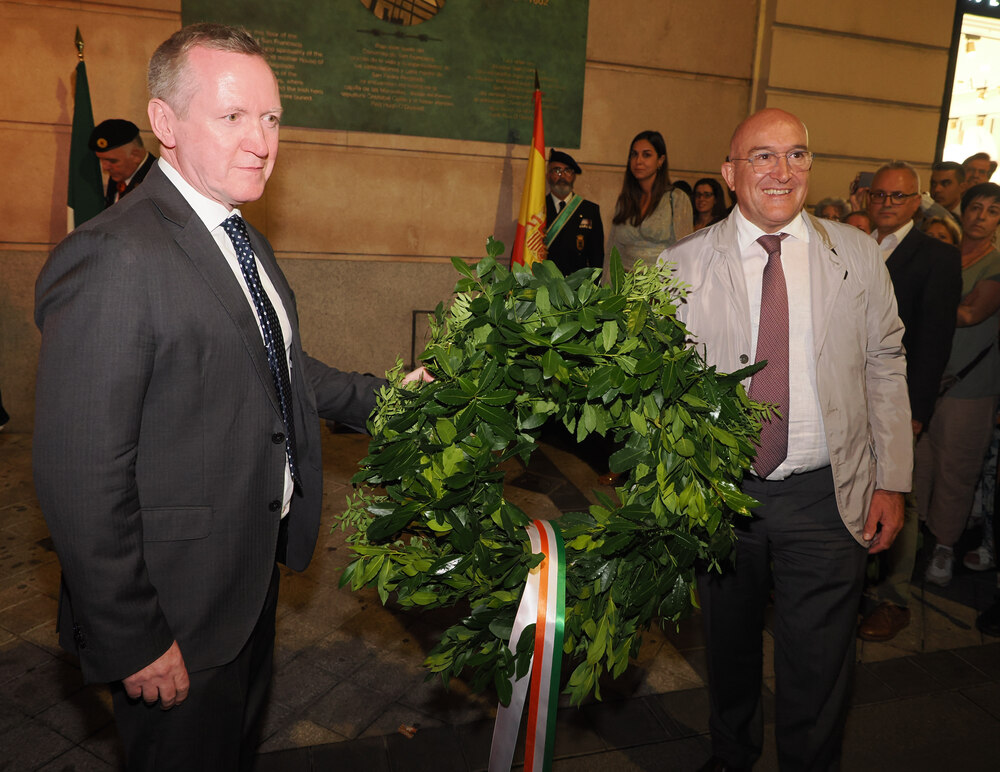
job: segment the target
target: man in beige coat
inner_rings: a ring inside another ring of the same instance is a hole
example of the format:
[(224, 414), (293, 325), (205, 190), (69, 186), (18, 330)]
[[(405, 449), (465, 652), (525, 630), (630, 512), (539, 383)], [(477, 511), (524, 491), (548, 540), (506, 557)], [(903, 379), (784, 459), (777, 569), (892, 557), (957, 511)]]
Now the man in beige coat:
[[(749, 117), (736, 129), (722, 174), (740, 201), (728, 219), (698, 232), (661, 254), (691, 291), (679, 312), (710, 364), (730, 373), (767, 358), (769, 364), (749, 381), (751, 397), (776, 404), (779, 412), (765, 427), (755, 466), (745, 477), (744, 490), (761, 502), (751, 519), (738, 523), (735, 565), (702, 578), (700, 592), (707, 640), (713, 755), (703, 770), (749, 770), (761, 754), (763, 725), (760, 701), (764, 615), (773, 584), (778, 757), (782, 770), (838, 769), (854, 656), (854, 632), (867, 555), (888, 548), (903, 522), (903, 493), (911, 488), (912, 440), (900, 322), (890, 281), (874, 240), (855, 228), (813, 218), (802, 212), (812, 160), (806, 129), (798, 118), (781, 110), (767, 109)], [(764, 391), (767, 371), (783, 390)]]

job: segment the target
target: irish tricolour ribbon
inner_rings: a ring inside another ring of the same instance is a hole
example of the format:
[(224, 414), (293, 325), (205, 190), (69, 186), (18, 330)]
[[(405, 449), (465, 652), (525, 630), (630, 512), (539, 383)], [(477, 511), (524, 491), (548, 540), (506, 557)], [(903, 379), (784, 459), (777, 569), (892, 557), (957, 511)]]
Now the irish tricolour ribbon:
[(514, 652), (521, 634), (528, 625), (535, 624), (535, 641), (530, 670), (522, 679), (511, 678), (513, 690), (509, 706), (499, 706), (494, 730), (489, 767), (489, 772), (509, 772), (512, 765), (519, 726), (530, 684), (524, 767), (525, 772), (547, 772), (551, 767), (555, 735), (555, 727), (564, 632), (565, 608), (565, 565), (563, 539), (557, 525), (545, 520), (535, 520), (527, 527), (532, 553), (541, 553), (545, 556), (541, 563), (529, 572), (517, 613), (508, 646)]

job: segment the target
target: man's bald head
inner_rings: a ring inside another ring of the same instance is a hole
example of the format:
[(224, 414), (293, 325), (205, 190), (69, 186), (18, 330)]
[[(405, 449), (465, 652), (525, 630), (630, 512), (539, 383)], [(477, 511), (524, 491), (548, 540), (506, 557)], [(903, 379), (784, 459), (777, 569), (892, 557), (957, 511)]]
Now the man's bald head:
[(767, 233), (776, 233), (800, 214), (808, 189), (808, 179), (812, 156), (808, 149), (808, 133), (802, 121), (792, 114), (776, 108), (767, 108), (752, 115), (739, 124), (733, 134), (728, 158), (722, 166), (722, 174), (728, 185), (736, 192), (739, 210), (744, 217)]
[(731, 138), (729, 158), (746, 157), (744, 145), (748, 138), (763, 131), (767, 132), (782, 123), (788, 123), (800, 128), (808, 143), (808, 131), (803, 122), (795, 115), (779, 108), (765, 108), (745, 118), (736, 128)]

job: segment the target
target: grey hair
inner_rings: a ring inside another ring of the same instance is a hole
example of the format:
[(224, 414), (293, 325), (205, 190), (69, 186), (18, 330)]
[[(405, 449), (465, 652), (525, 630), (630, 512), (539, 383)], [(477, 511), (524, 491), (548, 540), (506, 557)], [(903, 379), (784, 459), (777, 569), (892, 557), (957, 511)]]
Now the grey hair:
[(243, 29), (226, 25), (210, 23), (199, 23), (186, 26), (176, 32), (159, 46), (150, 59), (147, 76), (147, 85), (151, 97), (164, 100), (179, 116), (184, 117), (197, 86), (187, 75), (187, 55), (192, 48), (197, 47), (258, 57), (267, 60), (266, 53), (256, 39)]
[(875, 177), (883, 171), (894, 170), (903, 170), (909, 172), (913, 177), (916, 182), (917, 191), (921, 191), (921, 180), (920, 175), (916, 168), (908, 162), (899, 160), (893, 160), (885, 163), (876, 170)]

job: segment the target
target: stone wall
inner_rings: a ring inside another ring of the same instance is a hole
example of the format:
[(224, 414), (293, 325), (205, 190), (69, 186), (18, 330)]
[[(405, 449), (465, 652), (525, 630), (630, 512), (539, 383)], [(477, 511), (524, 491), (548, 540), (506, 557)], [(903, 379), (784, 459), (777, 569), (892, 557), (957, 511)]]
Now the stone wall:
[[(914, 0), (904, 8), (852, 0), (827, 3), (785, 0), (590, 0), (585, 91), (581, 148), (567, 148), (586, 169), (577, 182), (577, 191), (601, 204), (607, 226), (619, 190), (630, 138), (643, 129), (658, 129), (667, 137), (672, 175), (689, 180), (718, 173), (733, 127), (754, 108), (770, 105), (794, 110), (806, 120), (817, 155), (810, 200), (843, 193), (856, 171), (897, 156), (926, 168), (933, 158), (954, 8), (948, 0)], [(278, 163), (264, 199), (244, 209), (248, 218), (269, 236), (298, 299), (304, 344), (312, 354), (343, 368), (382, 372), (400, 355), (409, 361), (415, 313), (447, 299), (456, 278), (449, 257), (477, 258), (489, 233), (510, 244), (528, 157), (526, 146), (284, 127)], [(148, 145), (155, 146), (146, 115), (145, 66), (154, 48), (181, 24), (179, 0), (0, 0), (0, 27), (5, 31), (0, 63), (0, 146), (5, 148), (6, 185), (0, 186), (0, 385), (15, 431), (30, 431), (39, 336), (32, 322), (32, 284), (48, 250), (63, 236), (76, 26), (83, 35), (95, 119), (125, 116), (138, 124)], [(418, 339), (426, 326), (417, 318)]]

